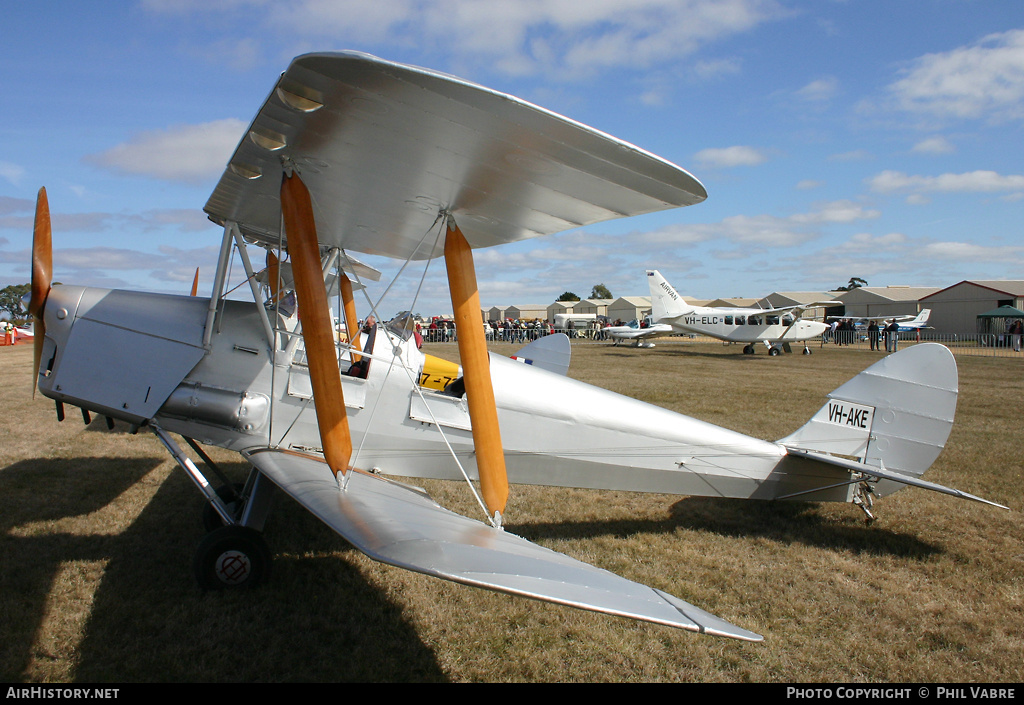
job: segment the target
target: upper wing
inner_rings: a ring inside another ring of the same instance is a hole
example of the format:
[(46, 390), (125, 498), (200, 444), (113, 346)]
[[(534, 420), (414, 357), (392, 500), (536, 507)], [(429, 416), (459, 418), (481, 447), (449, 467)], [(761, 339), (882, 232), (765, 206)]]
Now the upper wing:
[(895, 320), (900, 322), (912, 320), (916, 317), (912, 315), (890, 315), (888, 316), (862, 317), (855, 317), (855, 320), (860, 321), (888, 321)]
[(772, 314), (777, 314), (789, 312), (794, 312), (800, 314), (807, 310), (819, 308), (824, 308), (842, 306), (842, 302), (834, 301), (820, 301), (767, 309), (759, 309), (756, 311), (757, 315)]
[(642, 585), (441, 508), (420, 490), (365, 473), (351, 470), (344, 491), (322, 460), (285, 451), (261, 450), (247, 454), (248, 459), (271, 480), (369, 557), (395, 566), (478, 587), (700, 632), (757, 642), (763, 638), (660, 591)]
[(706, 199), (706, 189), (688, 172), (637, 147), (516, 98), (447, 75), (355, 53), (309, 54), (296, 58), (281, 77), (240, 142), (205, 209), (215, 223), (236, 222), (248, 238), (277, 245), (280, 233), (280, 192), (282, 168), (296, 168), (311, 193), (321, 244), (364, 253), (421, 259), (440, 255), (444, 244), (426, 236), (442, 208), (454, 214), (472, 247), (483, 247), (557, 232), (605, 220), (694, 204)]

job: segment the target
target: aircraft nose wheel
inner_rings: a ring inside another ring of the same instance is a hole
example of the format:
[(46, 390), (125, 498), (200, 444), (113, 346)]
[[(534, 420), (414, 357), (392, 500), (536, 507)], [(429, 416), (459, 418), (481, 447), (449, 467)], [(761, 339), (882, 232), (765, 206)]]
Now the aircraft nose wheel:
[(248, 589), (256, 586), (269, 577), (271, 562), (271, 554), (262, 535), (253, 529), (237, 525), (228, 525), (214, 530), (201, 541), (194, 557), (194, 573), (201, 588), (205, 590)]

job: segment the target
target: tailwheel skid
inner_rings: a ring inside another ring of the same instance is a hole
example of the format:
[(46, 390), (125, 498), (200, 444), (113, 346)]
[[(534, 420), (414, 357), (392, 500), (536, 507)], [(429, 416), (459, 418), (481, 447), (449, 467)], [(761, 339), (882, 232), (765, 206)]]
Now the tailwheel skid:
[(872, 514), (874, 491), (871, 485), (867, 481), (862, 481), (856, 486), (852, 502), (862, 510), (866, 516), (866, 524), (871, 525), (877, 518)]

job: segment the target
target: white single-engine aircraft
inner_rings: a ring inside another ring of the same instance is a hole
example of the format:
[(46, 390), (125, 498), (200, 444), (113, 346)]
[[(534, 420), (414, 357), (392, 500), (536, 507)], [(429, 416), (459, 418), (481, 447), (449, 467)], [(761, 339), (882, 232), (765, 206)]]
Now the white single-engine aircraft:
[(654, 347), (654, 343), (650, 342), (650, 338), (672, 335), (675, 331), (670, 325), (653, 323), (652, 318), (648, 316), (641, 320), (632, 320), (628, 324), (620, 326), (611, 326), (604, 328), (602, 332), (613, 340), (613, 345), (617, 345), (622, 341), (631, 341), (635, 347), (649, 348)]
[(769, 309), (751, 308), (723, 308), (695, 306), (687, 303), (658, 271), (647, 270), (652, 303), (652, 320), (660, 324), (669, 324), (675, 332), (702, 334), (725, 341), (747, 343), (743, 349), (744, 354), (754, 354), (756, 343), (763, 343), (772, 357), (790, 351), (790, 342), (804, 342), (804, 355), (812, 354), (807, 341), (822, 334), (830, 327), (823, 322), (802, 320), (803, 311), (839, 304), (832, 302), (817, 302)]
[(898, 325), (898, 332), (906, 332), (917, 331), (926, 328), (931, 328), (927, 323), (930, 317), (931, 309), (922, 309), (918, 314), (914, 315), (907, 314), (901, 315), (878, 316), (870, 317), (845, 317), (854, 319), (856, 328), (864, 328), (869, 322), (874, 321), (878, 323), (889, 322), (895, 321)]
[[(978, 498), (918, 479), (939, 454), (951, 428), (957, 396), (957, 370), (951, 353), (940, 345), (918, 345), (884, 359), (839, 389), (804, 427), (778, 442), (761, 441), (572, 380), (556, 350), (531, 348), (513, 360), (486, 352), (472, 251), (604, 220), (699, 203), (707, 193), (690, 173), (631, 145), (515, 98), (442, 74), (354, 53), (301, 55), (281, 76), (244, 135), (204, 210), (225, 229), (211, 298), (52, 285), (51, 231), (45, 190), (37, 203), (30, 310), (36, 321), (36, 384), (62, 410), (66, 404), (152, 430), (207, 498), (209, 531), (193, 562), (198, 580), (206, 588), (248, 587), (266, 577), (271, 555), (261, 534), (274, 487), (285, 491), (367, 555), (382, 562), (465, 584), (705, 633), (754, 641), (762, 637), (671, 596), (523, 540), (501, 529), (509, 482), (721, 497), (866, 502), (909, 484), (972, 499)], [(423, 356), (413, 341), (410, 315), (371, 328), (359, 350), (336, 342), (324, 278), (336, 272), (348, 330), (357, 330), (350, 275), (364, 277), (350, 250), (418, 261), (445, 256), (462, 366)], [(416, 488), (383, 475), (476, 481), (486, 523), (448, 512)], [(240, 452), (253, 466), (244, 488), (216, 487), (171, 435), (181, 435), (215, 475), (219, 473), (199, 444), (212, 444)], [(226, 299), (226, 274), (233, 247), (242, 260), (253, 302)], [(254, 271), (249, 249), (266, 250), (267, 273)], [(282, 289), (280, 265), (288, 256), (294, 291)], [(294, 314), (279, 304), (293, 293), (298, 303)]]

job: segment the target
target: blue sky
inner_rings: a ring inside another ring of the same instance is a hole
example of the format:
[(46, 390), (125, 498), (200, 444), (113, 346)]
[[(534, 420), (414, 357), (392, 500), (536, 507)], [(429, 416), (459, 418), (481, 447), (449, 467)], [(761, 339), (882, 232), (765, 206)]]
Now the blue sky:
[[(154, 0), (98, 2), (6, 3), (0, 45), (0, 286), (28, 281), (32, 211), (37, 188), (46, 185), (53, 215), (55, 278), (63, 282), (187, 293), (196, 265), (209, 289), (221, 231), (206, 220), (202, 208), (243, 130), (290, 59), (300, 53), (351, 49), (444, 71), (523, 98), (626, 140), (684, 167), (704, 183), (710, 195), (703, 204), (477, 252), (478, 274), (484, 306), (550, 302), (566, 289), (585, 297), (601, 282), (615, 295), (646, 294), (645, 268), (658, 268), (683, 294), (704, 298), (763, 295), (778, 290), (829, 290), (859, 276), (874, 286), (893, 284), (947, 286), (963, 279), (1023, 279), (1024, 267), (1024, 4), (1017, 0), (523, 0), (374, 0)], [(425, 314), (449, 311), (439, 262), (434, 262), (415, 309)], [(409, 308), (418, 273), (385, 300), (382, 313)], [(389, 274), (397, 265), (372, 259)]]

